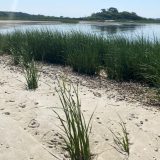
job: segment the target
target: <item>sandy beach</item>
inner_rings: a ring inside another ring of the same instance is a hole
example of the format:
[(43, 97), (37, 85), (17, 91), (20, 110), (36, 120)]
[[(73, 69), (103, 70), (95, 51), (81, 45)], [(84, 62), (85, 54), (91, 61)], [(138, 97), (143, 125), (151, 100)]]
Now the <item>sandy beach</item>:
[(61, 24), (61, 22), (57, 21), (31, 21), (25, 20), (27, 21), (17, 20), (0, 20), (0, 26), (1, 28), (5, 28), (12, 27), (20, 25), (40, 25), (38, 24), (45, 25), (52, 25)]
[[(124, 160), (126, 156), (116, 151), (113, 146), (114, 145), (112, 135), (109, 129), (113, 130), (115, 132), (121, 132), (118, 122), (120, 121), (118, 116), (119, 114), (126, 124), (127, 130), (129, 134), (130, 146), (130, 153), (129, 160), (160, 160), (160, 111), (151, 105), (146, 105), (145, 92), (141, 92), (141, 87), (143, 91), (143, 86), (138, 86), (137, 88), (127, 87), (131, 90), (140, 91), (137, 95), (127, 92), (125, 89), (127, 85), (121, 85), (115, 82), (111, 82), (104, 79), (95, 78), (83, 76), (72, 72), (70, 68), (46, 64), (39, 64), (40, 75), (39, 88), (35, 91), (31, 91), (27, 90), (25, 84), (26, 82), (20, 67), (14, 66), (12, 64), (10, 56), (0, 56), (0, 102), (1, 100), (0, 107), (0, 158), (2, 160), (54, 160), (59, 159), (63, 160), (68, 158), (67, 152), (63, 150), (63, 144), (62, 137), (58, 134), (60, 131), (59, 127), (60, 123), (52, 109), (60, 108), (61, 106), (58, 96), (55, 89), (57, 86), (57, 81), (56, 77), (64, 74), (70, 78), (75, 83), (79, 80), (79, 92), (82, 105), (82, 110), (87, 121), (95, 109), (95, 113), (92, 120), (92, 129), (90, 137), (92, 153), (96, 155), (95, 159), (100, 160)], [(58, 109), (56, 110), (63, 116), (62, 110)], [(132, 84), (133, 87), (136, 84)]]

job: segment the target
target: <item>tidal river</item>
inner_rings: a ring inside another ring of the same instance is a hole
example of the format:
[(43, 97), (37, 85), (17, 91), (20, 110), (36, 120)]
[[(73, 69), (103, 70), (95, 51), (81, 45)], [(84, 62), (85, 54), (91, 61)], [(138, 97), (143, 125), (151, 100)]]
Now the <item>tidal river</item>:
[(69, 32), (74, 31), (79, 31), (87, 33), (96, 34), (100, 36), (106, 36), (119, 35), (127, 37), (133, 39), (140, 36), (147, 38), (152, 41), (155, 37), (156, 38), (160, 39), (160, 24), (154, 24), (134, 23), (129, 23), (109, 22), (82, 22), (75, 24), (68, 24), (57, 22), (45, 22), (17, 21), (0, 21), (0, 33), (3, 33), (12, 32), (15, 30), (21, 30), (26, 31), (24, 30), (39, 29), (46, 29), (46, 28), (50, 30), (57, 31)]

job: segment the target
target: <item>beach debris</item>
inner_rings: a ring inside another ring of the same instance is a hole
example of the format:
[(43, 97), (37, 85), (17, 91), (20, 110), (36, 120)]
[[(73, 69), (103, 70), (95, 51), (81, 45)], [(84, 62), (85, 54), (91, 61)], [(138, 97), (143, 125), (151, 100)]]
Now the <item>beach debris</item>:
[(93, 92), (94, 96), (99, 97), (101, 97), (101, 94), (98, 92)]
[(143, 124), (143, 121), (140, 121), (140, 124)]
[(24, 104), (20, 104), (19, 107), (21, 108), (25, 108), (27, 106)]
[(4, 112), (5, 115), (10, 115), (10, 112)]
[(36, 121), (38, 120), (32, 119), (29, 124), (28, 127), (31, 128), (37, 128), (41, 125)]
[(158, 152), (158, 148), (157, 147), (153, 150), (156, 152)]
[(15, 102), (15, 100), (10, 100), (7, 102)]
[(33, 104), (37, 105), (40, 103), (36, 102)]

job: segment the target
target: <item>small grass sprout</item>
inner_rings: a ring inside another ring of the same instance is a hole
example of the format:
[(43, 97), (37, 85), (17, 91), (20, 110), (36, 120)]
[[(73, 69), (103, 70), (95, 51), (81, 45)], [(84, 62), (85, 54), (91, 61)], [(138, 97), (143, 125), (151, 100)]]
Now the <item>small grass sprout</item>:
[(116, 145), (112, 146), (119, 152), (123, 154), (127, 154), (128, 158), (130, 154), (130, 146), (128, 134), (127, 130), (126, 125), (122, 119), (120, 118), (119, 126), (121, 127), (121, 133), (119, 132), (114, 132), (114, 131), (110, 129), (111, 132), (113, 137), (114, 143)]

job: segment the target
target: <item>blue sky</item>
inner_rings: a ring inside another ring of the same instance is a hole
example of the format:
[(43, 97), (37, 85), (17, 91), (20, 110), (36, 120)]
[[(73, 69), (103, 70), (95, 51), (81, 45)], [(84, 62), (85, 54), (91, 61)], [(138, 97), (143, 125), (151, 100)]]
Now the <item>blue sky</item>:
[(55, 16), (67, 16), (74, 17), (87, 16), (94, 12), (98, 11), (103, 8), (107, 9), (107, 8), (111, 7), (115, 7), (120, 11), (133, 11), (137, 13), (137, 14), (145, 17), (149, 17), (153, 18), (160, 17), (160, 0), (57, 0), (59, 1), (53, 0), (1, 0), (0, 9), (0, 10), (5, 11), (18, 11), (30, 13), (35, 14), (41, 14)]

